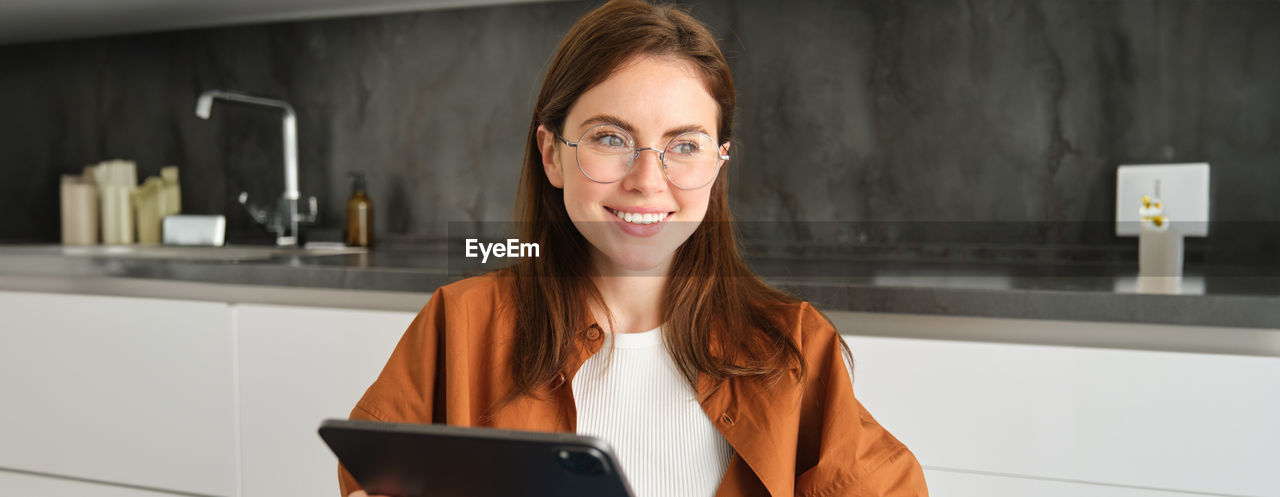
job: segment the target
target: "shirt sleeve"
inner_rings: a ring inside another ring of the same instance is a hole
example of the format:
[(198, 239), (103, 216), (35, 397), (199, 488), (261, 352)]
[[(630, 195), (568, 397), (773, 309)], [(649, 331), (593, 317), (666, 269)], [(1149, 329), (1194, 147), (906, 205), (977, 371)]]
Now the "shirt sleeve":
[[(438, 289), (411, 323), (394, 350), (379, 376), (351, 411), (350, 419), (395, 422), (428, 423), (433, 421), (437, 383), (440, 377), (437, 356), (440, 345), (440, 331), (444, 329), (445, 317), (445, 300), (442, 289)], [(339, 463), (338, 474), (341, 496), (345, 497), (361, 487), (344, 467)]]
[(831, 323), (817, 310), (806, 304), (801, 318), (803, 327), (801, 348), (807, 368), (802, 402), (797, 459), (796, 495), (804, 497), (853, 496), (864, 497), (927, 497), (928, 493), (921, 466), (909, 450), (878, 423), (855, 397), (848, 370), (845, 366), (842, 341)]

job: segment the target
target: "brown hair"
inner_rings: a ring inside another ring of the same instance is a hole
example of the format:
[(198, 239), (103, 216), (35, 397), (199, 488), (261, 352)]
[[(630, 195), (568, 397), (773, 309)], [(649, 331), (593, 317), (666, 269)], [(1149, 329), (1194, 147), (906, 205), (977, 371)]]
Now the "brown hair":
[[(736, 95), (729, 67), (709, 30), (689, 14), (672, 5), (653, 5), (637, 0), (613, 0), (579, 19), (562, 41), (550, 65), (537, 101), (529, 132), (516, 209), (521, 238), (543, 246), (542, 257), (523, 259), (506, 272), (514, 278), (514, 306), (517, 328), (512, 360), (515, 389), (507, 399), (526, 394), (557, 377), (574, 352), (576, 335), (587, 327), (587, 303), (594, 302), (605, 308), (602, 297), (590, 279), (589, 243), (573, 226), (564, 206), (563, 191), (552, 186), (545, 176), (537, 136), (539, 124), (560, 134), (571, 106), (586, 91), (605, 80), (626, 61), (637, 55), (675, 56), (693, 63), (719, 107), (718, 137), (722, 145), (731, 139)], [(775, 383), (792, 366), (801, 378), (805, 368), (800, 352), (764, 307), (774, 303), (795, 303), (799, 300), (774, 289), (751, 272), (738, 251), (726, 194), (726, 167), (713, 182), (705, 219), (676, 252), (662, 301), (661, 313), (665, 346), (684, 377), (693, 387), (700, 372), (716, 380), (737, 376), (756, 376)]]

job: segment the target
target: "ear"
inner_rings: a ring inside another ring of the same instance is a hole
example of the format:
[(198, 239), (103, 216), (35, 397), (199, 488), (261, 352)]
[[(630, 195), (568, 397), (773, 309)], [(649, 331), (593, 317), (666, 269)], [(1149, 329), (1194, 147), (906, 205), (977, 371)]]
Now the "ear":
[(556, 147), (558, 140), (552, 131), (548, 130), (544, 125), (539, 125), (536, 131), (538, 144), (543, 165), (544, 171), (550, 183), (557, 189), (563, 189), (564, 183), (564, 171), (561, 166)]
[(721, 155), (726, 155), (730, 156), (730, 159), (726, 159), (723, 165), (728, 165), (731, 161), (732, 157), (729, 153), (729, 149), (732, 142), (726, 142), (722, 144), (719, 151)]

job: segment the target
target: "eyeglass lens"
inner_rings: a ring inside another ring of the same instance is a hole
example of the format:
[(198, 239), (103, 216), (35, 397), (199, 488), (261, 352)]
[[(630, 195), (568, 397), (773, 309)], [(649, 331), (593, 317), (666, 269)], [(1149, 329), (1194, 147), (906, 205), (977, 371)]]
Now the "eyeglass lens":
[[(595, 182), (609, 183), (620, 180), (627, 175), (637, 159), (635, 141), (624, 129), (611, 125), (602, 125), (590, 129), (580, 138), (577, 148), (577, 159), (582, 172)], [(683, 189), (691, 189), (704, 186), (714, 179), (722, 162), (718, 146), (712, 138), (703, 133), (691, 132), (677, 136), (668, 143), (663, 151), (664, 173), (672, 184)]]

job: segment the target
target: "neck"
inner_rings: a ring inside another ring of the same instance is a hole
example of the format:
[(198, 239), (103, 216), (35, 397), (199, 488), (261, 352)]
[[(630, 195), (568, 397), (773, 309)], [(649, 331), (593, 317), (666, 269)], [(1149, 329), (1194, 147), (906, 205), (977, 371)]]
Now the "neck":
[[(669, 262), (654, 270), (641, 272), (621, 272), (614, 270), (607, 272), (596, 272), (603, 275), (594, 277), (593, 282), (601, 295), (609, 313), (592, 305), (592, 312), (598, 324), (606, 331), (616, 333), (628, 333), (648, 331), (662, 325), (660, 308), (664, 289), (668, 280)], [(608, 319), (610, 312), (613, 318), (613, 326), (610, 330)]]

